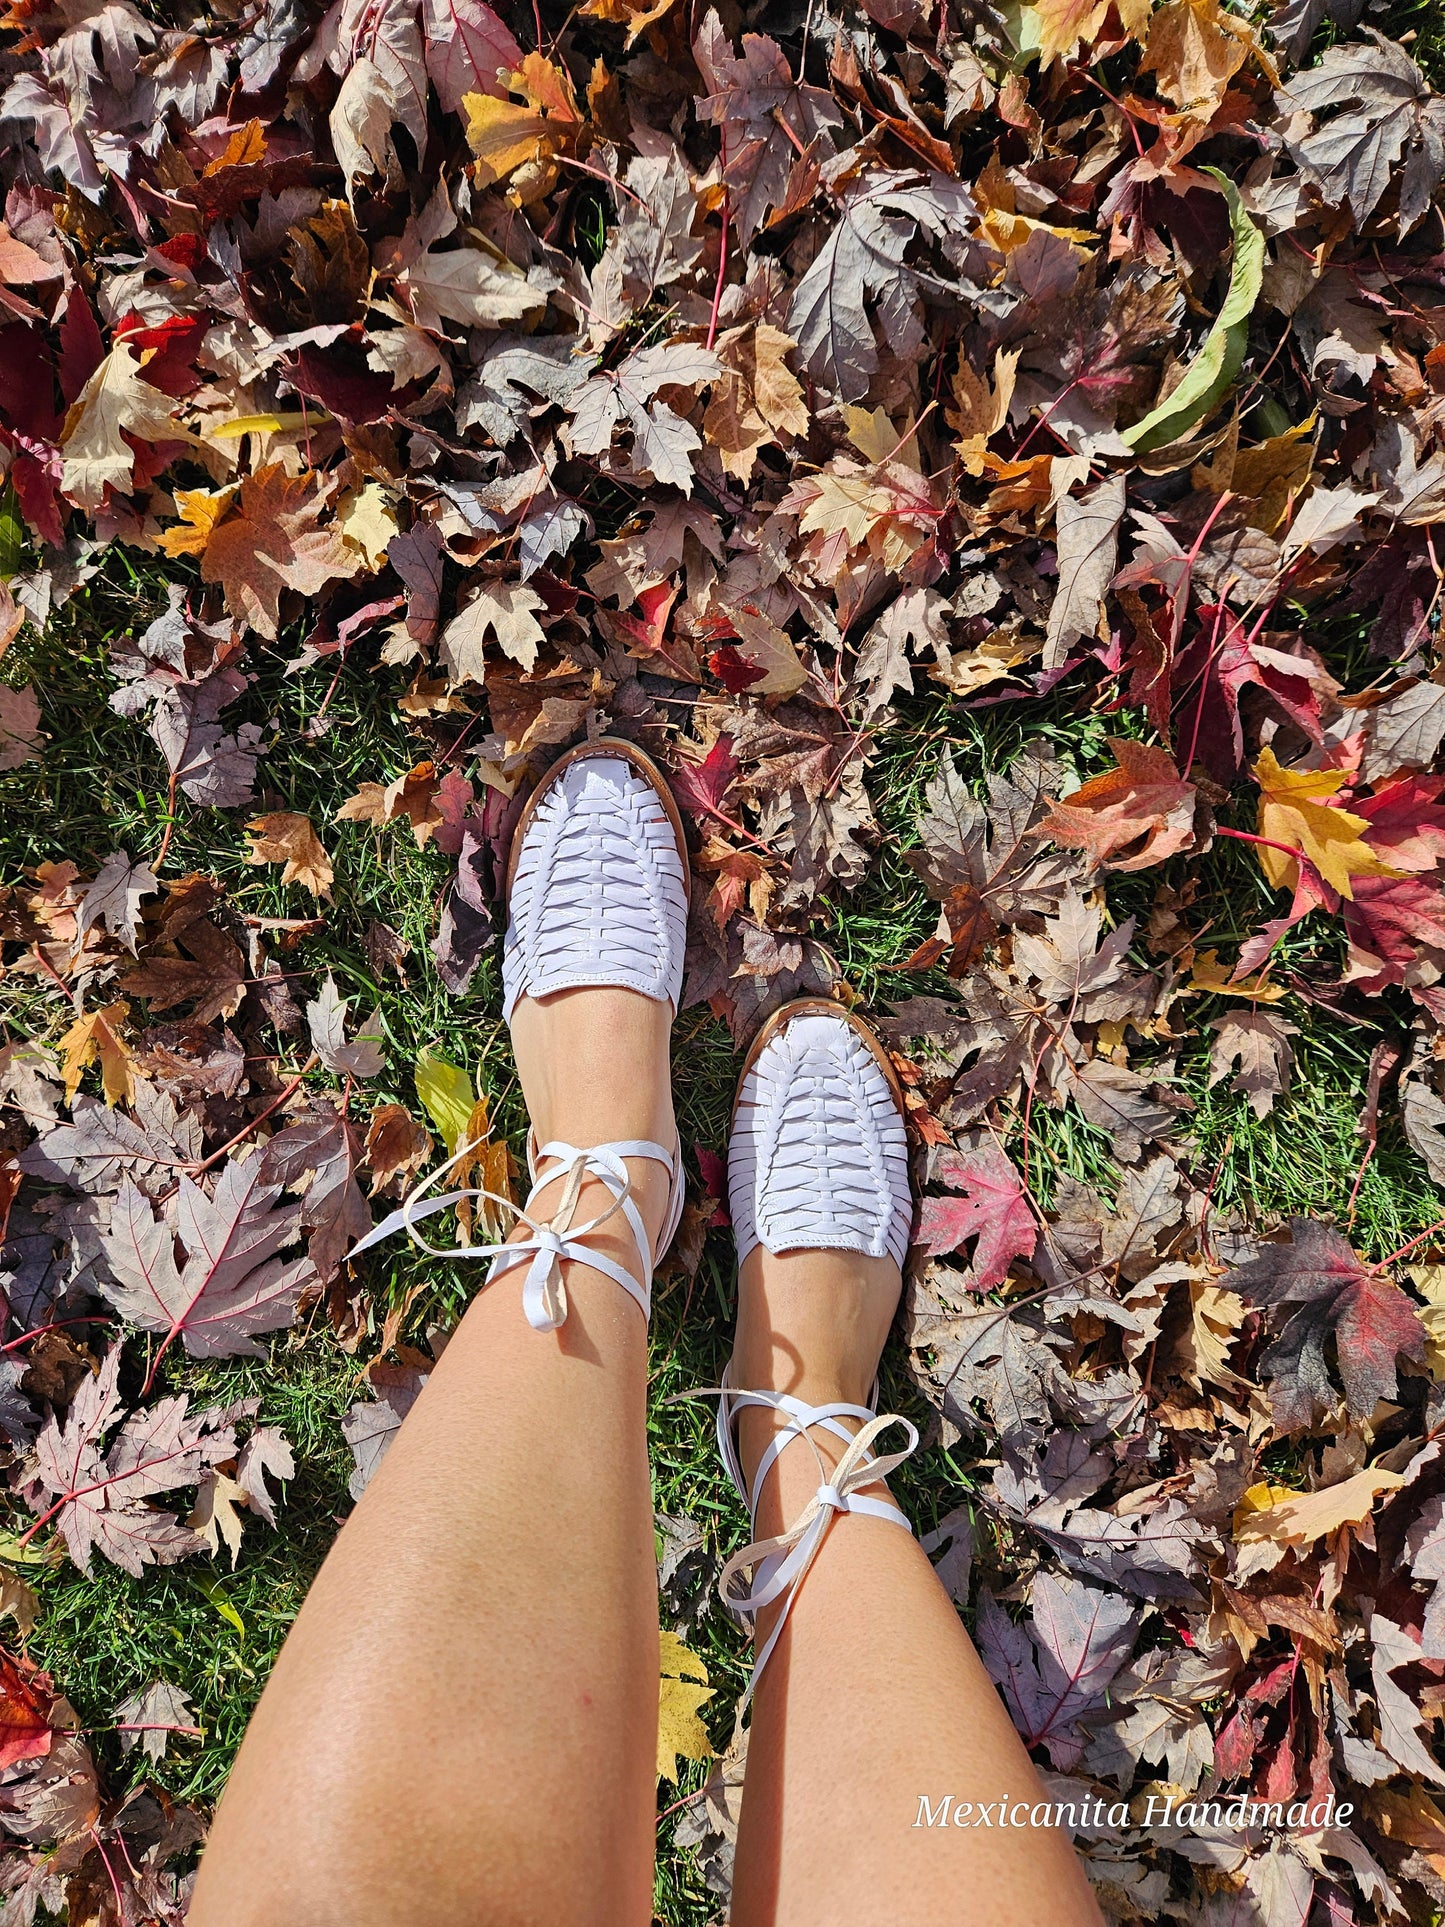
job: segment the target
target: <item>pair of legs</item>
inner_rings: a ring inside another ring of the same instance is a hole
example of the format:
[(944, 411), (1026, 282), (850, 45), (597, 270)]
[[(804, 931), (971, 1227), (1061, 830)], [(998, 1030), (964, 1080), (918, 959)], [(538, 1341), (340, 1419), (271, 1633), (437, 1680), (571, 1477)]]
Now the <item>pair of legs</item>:
[[(256, 1711), (206, 1848), (190, 1915), (192, 1927), (472, 1927), (643, 1927), (652, 1917), (658, 1655), (653, 1526), (645, 1437), (646, 1329), (639, 1307), (598, 1270), (567, 1263), (568, 1322), (545, 1334), (525, 1323), (518, 1271), (478, 1294), (318, 1576)], [(920, 1795), (976, 1802), (1041, 1798), (1031, 1764), (923, 1551), (898, 1525), (849, 1514), (834, 1519), (757, 1690), (735, 1873), (733, 1927), (1041, 1921), (1071, 1927), (1100, 1920), (1076, 1857), (1061, 1834), (915, 1828)], [(666, 1006), (627, 990), (586, 988), (520, 1002), (512, 1020), (518, 1070), (539, 1141), (674, 1140)], [(740, 1274), (736, 1383), (865, 1404), (901, 1286), (893, 1261), (820, 1251), (773, 1255), (755, 1249)], [(819, 1481), (814, 1455), (797, 1441), (780, 1455), (759, 1502), (757, 1537), (780, 1533), (803, 1510)], [(665, 1211), (667, 1176), (657, 1165), (632, 1161), (633, 1193), (654, 1236)], [(751, 1473), (777, 1421), (770, 1412), (743, 1413), (742, 1458)], [(627, 1231), (616, 1218), (592, 1237), (598, 1252), (635, 1264)], [(581, 1217), (609, 1202), (595, 1180), (583, 1191)], [(815, 1434), (826, 1462), (844, 1449)]]

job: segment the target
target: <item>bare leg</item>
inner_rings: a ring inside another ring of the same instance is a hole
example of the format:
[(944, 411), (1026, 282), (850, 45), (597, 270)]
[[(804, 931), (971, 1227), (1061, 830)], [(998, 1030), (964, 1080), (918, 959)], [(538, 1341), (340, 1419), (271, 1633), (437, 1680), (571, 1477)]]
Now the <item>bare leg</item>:
[[(1097, 1927), (1100, 1919), (1079, 1861), (1060, 1832), (916, 1827), (920, 1796), (976, 1803), (1039, 1803), (1043, 1796), (1028, 1756), (925, 1553), (898, 1525), (862, 1514), (836, 1518), (799, 1592), (754, 1700), (733, 1894), (732, 1927), (831, 1927), (840, 1920), (896, 1922), (901, 1927), (995, 1927), (1047, 1920), (1049, 1927)], [(789, 1391), (813, 1403), (865, 1403), (901, 1286), (892, 1261), (819, 1250), (772, 1256), (759, 1246), (742, 1267), (734, 1382), (741, 1387)], [(756, 1537), (782, 1532), (801, 1514), (819, 1483), (817, 1460), (800, 1439), (783, 1450), (761, 1496)], [(749, 1476), (778, 1422), (773, 1413), (751, 1408), (742, 1415), (742, 1461)], [(842, 1457), (843, 1444), (814, 1431), (826, 1466)], [(898, 1442), (885, 1433), (875, 1449), (884, 1453)], [(777, 1607), (760, 1616), (765, 1636)]]
[[(645, 1440), (646, 1331), (638, 1306), (605, 1276), (575, 1263), (564, 1268), (571, 1315), (558, 1333), (538, 1333), (523, 1320), (521, 1266), (478, 1295), (322, 1569), (278, 1661), (239, 1755), (202, 1863), (191, 1927), (374, 1927), (586, 1923), (622, 1927), (651, 1920), (658, 1647), (652, 1522)], [(672, 1145), (667, 1008), (629, 991), (583, 989), (519, 1004), (512, 1030), (522, 1085), (540, 1135), (582, 1145), (638, 1137)], [(666, 1175), (657, 1164), (629, 1164), (643, 1219), (655, 1238), (666, 1204)], [(597, 1248), (635, 1272), (639, 1260), (620, 1216), (594, 1236)], [(606, 1206), (605, 1189), (585, 1186), (578, 1222)]]

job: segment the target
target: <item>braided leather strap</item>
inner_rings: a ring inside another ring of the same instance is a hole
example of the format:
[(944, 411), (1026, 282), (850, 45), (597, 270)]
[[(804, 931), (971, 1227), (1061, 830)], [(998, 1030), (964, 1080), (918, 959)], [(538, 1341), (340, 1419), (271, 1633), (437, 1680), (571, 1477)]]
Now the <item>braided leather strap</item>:
[(760, 1242), (771, 1253), (803, 1249), (843, 1249), (904, 1262), (912, 1219), (906, 1134), (893, 1095), (874, 1057), (853, 1029), (839, 1017), (811, 1012), (798, 1015), (768, 1041), (742, 1080), (729, 1149), (729, 1198), (740, 1265)]
[[(594, 1147), (576, 1147), (558, 1139), (528, 1153), (534, 1183), (524, 1208), (482, 1186), (455, 1190), (422, 1201), (426, 1191), (476, 1147), (468, 1144), (413, 1189), (401, 1206), (380, 1223), (347, 1254), (350, 1259), (403, 1228), (414, 1244), (430, 1255), (445, 1258), (486, 1258), (492, 1261), (486, 1284), (525, 1262), (529, 1267), (523, 1286), (523, 1309), (530, 1325), (541, 1331), (555, 1330), (565, 1322), (569, 1308), (561, 1267), (569, 1259), (606, 1274), (633, 1298), (646, 1317), (650, 1317), (650, 1285), (656, 1259), (668, 1246), (680, 1219), (683, 1196), (680, 1156), (646, 1140), (617, 1141)], [(419, 1221), (465, 1198), (484, 1199), (503, 1206), (529, 1227), (530, 1236), (512, 1241), (435, 1248), (416, 1229)], [(669, 1206), (655, 1254), (632, 1196), (627, 1157), (661, 1163), (670, 1176)], [(583, 1241), (620, 1212), (632, 1233), (640, 1257), (640, 1277)], [(589, 1178), (599, 1180), (612, 1195), (607, 1208), (581, 1224), (574, 1223), (582, 1187)], [(532, 1215), (538, 1195), (560, 1181), (564, 1187), (550, 1219)]]
[(583, 986), (621, 986), (677, 1008), (683, 971), (688, 903), (686, 867), (662, 797), (620, 756), (600, 751), (569, 764), (555, 779), (545, 779), (540, 801), (522, 839), (503, 950), (504, 1019), (509, 1022), (518, 999)]

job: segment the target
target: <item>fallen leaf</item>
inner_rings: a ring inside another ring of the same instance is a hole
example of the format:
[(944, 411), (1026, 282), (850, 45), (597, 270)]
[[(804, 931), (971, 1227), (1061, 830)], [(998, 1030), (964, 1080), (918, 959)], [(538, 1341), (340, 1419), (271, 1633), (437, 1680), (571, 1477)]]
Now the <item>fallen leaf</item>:
[(251, 821), (245, 826), (254, 840), (246, 855), (249, 864), (284, 863), (281, 884), (299, 882), (317, 899), (330, 897), (334, 871), (329, 857), (308, 817), (298, 813), (274, 812)]
[(1050, 802), (1050, 815), (1041, 830), (1063, 846), (1085, 849), (1095, 861), (1112, 869), (1131, 871), (1146, 868), (1194, 845), (1196, 794), (1194, 785), (1181, 777), (1167, 751), (1123, 738), (1109, 738), (1117, 767), (1087, 782), (1063, 799)]
[[(1398, 876), (1400, 872), (1381, 860), (1363, 839), (1371, 824), (1364, 818), (1328, 803), (1346, 783), (1345, 772), (1335, 769), (1291, 769), (1280, 766), (1271, 748), (1265, 747), (1253, 772), (1261, 792), (1258, 816), (1259, 835), (1296, 850), (1316, 868), (1322, 878), (1348, 900), (1354, 876)], [(1275, 847), (1257, 846), (1261, 868), (1275, 889), (1296, 887), (1300, 866)]]
[(79, 1016), (58, 1041), (67, 1101), (73, 1101), (85, 1068), (99, 1062), (106, 1105), (135, 1102), (135, 1053), (120, 1034), (120, 1027), (129, 1017), (129, 1005), (121, 999), (103, 1009)]
[(699, 1710), (714, 1694), (705, 1664), (683, 1644), (676, 1634), (663, 1630), (660, 1634), (660, 1671), (657, 1764), (658, 1777), (677, 1783), (677, 1756), (704, 1762), (712, 1758), (712, 1749), (705, 1725), (698, 1716)]

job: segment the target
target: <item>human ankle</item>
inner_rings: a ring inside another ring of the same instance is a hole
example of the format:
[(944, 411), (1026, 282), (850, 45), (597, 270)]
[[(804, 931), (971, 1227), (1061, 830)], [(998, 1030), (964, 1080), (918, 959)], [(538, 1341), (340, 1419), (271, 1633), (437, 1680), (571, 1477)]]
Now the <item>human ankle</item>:
[(671, 1015), (668, 1007), (628, 990), (611, 987), (580, 987), (539, 1000), (521, 999), (512, 1019), (513, 1048), (523, 1092), (539, 1142), (554, 1138), (586, 1145), (629, 1138), (652, 1139), (670, 1149), (675, 1137), (670, 1087), (669, 1042)]

